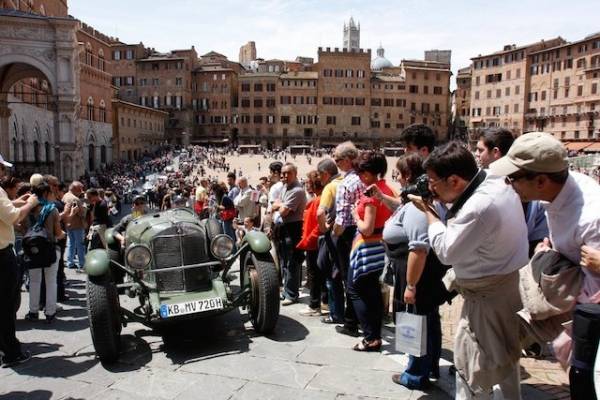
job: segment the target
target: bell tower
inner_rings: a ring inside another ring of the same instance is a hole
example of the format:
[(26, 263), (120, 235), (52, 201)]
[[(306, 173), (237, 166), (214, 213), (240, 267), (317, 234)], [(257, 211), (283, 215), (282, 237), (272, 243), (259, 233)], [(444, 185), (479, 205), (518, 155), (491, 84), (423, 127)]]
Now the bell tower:
[(351, 17), (348, 24), (344, 23), (344, 27), (343, 34), (344, 32), (343, 43), (343, 48), (349, 51), (354, 51), (358, 52), (360, 47), (360, 23), (356, 24), (353, 18)]

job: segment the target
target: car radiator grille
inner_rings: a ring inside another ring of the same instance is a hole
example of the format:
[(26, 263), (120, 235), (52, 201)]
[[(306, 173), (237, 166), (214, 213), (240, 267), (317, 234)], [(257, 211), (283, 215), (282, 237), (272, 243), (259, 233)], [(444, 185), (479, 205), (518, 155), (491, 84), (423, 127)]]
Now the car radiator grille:
[[(153, 269), (159, 269), (205, 262), (209, 260), (205, 246), (206, 240), (204, 232), (193, 224), (179, 224), (162, 231), (152, 242), (154, 262)], [(182, 270), (156, 274), (158, 289), (164, 291), (192, 291), (210, 288), (211, 283), (209, 267), (198, 267)]]

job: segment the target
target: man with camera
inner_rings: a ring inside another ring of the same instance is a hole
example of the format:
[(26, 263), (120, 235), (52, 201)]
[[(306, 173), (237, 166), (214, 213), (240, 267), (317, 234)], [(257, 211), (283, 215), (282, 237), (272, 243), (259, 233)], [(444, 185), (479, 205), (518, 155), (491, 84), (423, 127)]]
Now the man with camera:
[[(20, 343), (16, 337), (16, 306), (20, 292), (21, 272), (18, 266), (14, 248), (15, 238), (14, 225), (25, 218), (33, 208), (37, 206), (38, 200), (35, 195), (25, 195), (16, 200), (11, 201), (4, 189), (0, 188), (0, 351), (2, 355), (2, 367), (9, 367), (29, 360), (32, 355), (28, 352), (22, 352)], [(11, 168), (12, 164), (5, 161), (0, 154), (0, 179), (5, 175), (6, 168)]]
[(429, 179), (429, 190), (437, 201), (452, 205), (446, 216), (446, 225), (441, 221), (431, 204), (417, 196), (409, 195), (415, 206), (426, 214), (430, 246), (443, 264), (453, 265), (451, 272), (445, 278), (448, 288), (457, 290), (465, 299), (457, 327), (454, 349), (454, 363), (456, 367), (456, 399), (487, 398), (494, 385), (499, 384), (505, 399), (520, 399), (519, 359), (520, 355), (519, 324), (516, 313), (521, 308), (519, 292), (519, 269), (527, 263), (527, 230), (519, 197), (498, 177), (492, 176), (479, 169), (472, 154), (458, 142), (453, 142), (434, 150), (423, 164)]

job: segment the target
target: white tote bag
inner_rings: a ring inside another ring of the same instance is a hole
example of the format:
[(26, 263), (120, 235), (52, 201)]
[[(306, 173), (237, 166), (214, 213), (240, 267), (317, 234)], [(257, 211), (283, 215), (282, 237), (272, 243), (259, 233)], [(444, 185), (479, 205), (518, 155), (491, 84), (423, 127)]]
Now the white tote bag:
[(406, 312), (396, 312), (396, 351), (419, 357), (423, 356), (427, 354), (427, 329), (426, 316), (413, 314)]

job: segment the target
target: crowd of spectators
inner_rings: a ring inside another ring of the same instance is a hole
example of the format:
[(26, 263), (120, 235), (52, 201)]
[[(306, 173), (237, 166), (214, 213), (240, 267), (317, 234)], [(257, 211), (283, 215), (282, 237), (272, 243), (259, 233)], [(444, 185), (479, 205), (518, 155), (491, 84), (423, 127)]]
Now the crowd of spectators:
[[(356, 351), (381, 351), (383, 321), (404, 311), (424, 317), (427, 325), (426, 356), (410, 356), (405, 372), (392, 376), (394, 382), (412, 389), (423, 389), (439, 376), (442, 337), (439, 307), (460, 294), (464, 301), (455, 339), (454, 356), (457, 398), (485, 398), (496, 384), (506, 398), (520, 398), (519, 360), (523, 350), (537, 354), (550, 346), (563, 364), (568, 365), (572, 342), (567, 329), (540, 333), (540, 321), (531, 316), (530, 304), (522, 300), (522, 282), (531, 270), (530, 260), (544, 259), (540, 254), (554, 251), (581, 271), (581, 286), (576, 303), (600, 303), (600, 187), (593, 179), (570, 169), (565, 147), (548, 133), (532, 132), (515, 139), (509, 131), (494, 128), (483, 132), (473, 154), (462, 143), (452, 142), (435, 147), (435, 134), (425, 125), (412, 125), (401, 134), (406, 151), (392, 167), (383, 153), (375, 150), (360, 150), (351, 142), (340, 143), (325, 159), (323, 150), (312, 150), (304, 156), (322, 158), (315, 167), (299, 172), (294, 155), (284, 151), (262, 151), (266, 172), (254, 183), (240, 170), (231, 170), (228, 161), (239, 149), (192, 146), (178, 150), (166, 149), (137, 163), (119, 163), (73, 183), (67, 188), (53, 176), (34, 176), (26, 184), (10, 177), (3, 180), (0, 195), (2, 220), (0, 242), (2, 262), (13, 266), (13, 246), (20, 247), (9, 233), (14, 227), (23, 236), (34, 221), (44, 224), (56, 246), (57, 258), (42, 269), (29, 269), (30, 308), (27, 319), (36, 320), (42, 303), (47, 321), (51, 322), (56, 312), (57, 285), (63, 260), (68, 268), (81, 269), (85, 258), (85, 237), (93, 246), (104, 247), (102, 234), (119, 212), (121, 199), (134, 200), (133, 213), (116, 232), (123, 237), (127, 223), (148, 208), (164, 210), (175, 207), (190, 207), (199, 218), (217, 218), (226, 234), (239, 244), (248, 231), (263, 230), (272, 241), (274, 258), (281, 271), (281, 305), (297, 304), (302, 294), (302, 272), (305, 265), (310, 304), (300, 313), (334, 326), (337, 333), (363, 338), (352, 347)], [(9, 364), (26, 356), (18, 347), (14, 334), (14, 316), (4, 308), (2, 349)], [(5, 280), (16, 281), (12, 271), (3, 270), (4, 300), (8, 304), (18, 293)], [(45, 302), (39, 301), (41, 275), (46, 283)], [(400, 188), (384, 179), (390, 167)], [(575, 302), (561, 312), (563, 317), (572, 313)], [(225, 182), (218, 180), (218, 172), (228, 172)]]

